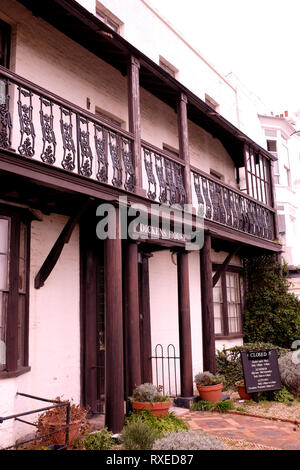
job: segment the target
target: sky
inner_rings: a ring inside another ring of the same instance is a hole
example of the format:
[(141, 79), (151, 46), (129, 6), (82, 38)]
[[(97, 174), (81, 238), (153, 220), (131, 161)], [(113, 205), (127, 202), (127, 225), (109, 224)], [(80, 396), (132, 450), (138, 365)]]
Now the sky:
[(210, 62), (224, 75), (233, 72), (249, 90), (253, 92), (275, 113), (281, 113), (286, 110), (291, 112), (300, 110), (300, 0), (151, 0), (151, 4), (166, 18), (170, 21), (175, 28)]

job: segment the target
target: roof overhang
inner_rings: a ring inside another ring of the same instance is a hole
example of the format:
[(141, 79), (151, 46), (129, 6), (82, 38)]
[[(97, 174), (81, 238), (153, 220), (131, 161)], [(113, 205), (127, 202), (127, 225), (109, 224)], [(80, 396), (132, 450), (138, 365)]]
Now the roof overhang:
[(125, 76), (127, 73), (130, 57), (134, 55), (140, 62), (140, 85), (148, 91), (176, 110), (179, 93), (184, 93), (188, 99), (188, 118), (220, 140), (237, 166), (243, 166), (243, 148), (245, 143), (271, 160), (277, 160), (274, 156), (247, 136), (179, 82), (149, 58), (106, 25), (98, 18), (87, 10), (74, 0), (16, 0), (32, 11), (33, 16), (41, 18), (82, 46), (118, 70)]

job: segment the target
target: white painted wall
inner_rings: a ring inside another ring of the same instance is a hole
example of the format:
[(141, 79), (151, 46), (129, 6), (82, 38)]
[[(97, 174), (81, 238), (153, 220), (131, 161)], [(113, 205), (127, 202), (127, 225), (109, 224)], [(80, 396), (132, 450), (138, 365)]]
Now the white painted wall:
[[(79, 229), (75, 229), (69, 242), (65, 247), (54, 269), (43, 287), (37, 291), (34, 287), (34, 278), (60, 233), (66, 222), (67, 218), (54, 214), (50, 216), (42, 215), (43, 221), (32, 221), (30, 280), (29, 335), (29, 364), (32, 370), (16, 378), (0, 379), (0, 416), (6, 416), (20, 412), (45, 407), (45, 403), (18, 396), (15, 393), (20, 392), (52, 399), (60, 395), (64, 399), (73, 399), (75, 404), (80, 402), (80, 361), (79, 268)], [(0, 446), (10, 445), (19, 437), (32, 432), (32, 428), (28, 425), (9, 420), (0, 425)], [(29, 416), (28, 421), (33, 420), (33, 416)]]

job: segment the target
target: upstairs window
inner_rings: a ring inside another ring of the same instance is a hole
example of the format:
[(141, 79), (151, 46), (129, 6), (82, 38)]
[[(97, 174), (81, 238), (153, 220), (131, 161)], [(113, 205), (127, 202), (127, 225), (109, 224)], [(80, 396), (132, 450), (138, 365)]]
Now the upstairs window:
[(97, 2), (96, 9), (96, 16), (103, 22), (111, 29), (117, 33), (120, 34), (122, 33), (122, 29), (123, 23), (105, 7), (99, 2)]
[(220, 105), (212, 98), (209, 95), (205, 94), (205, 103), (209, 105), (212, 109), (213, 108), (218, 114), (220, 110)]
[(4, 67), (9, 68), (10, 48), (10, 44), (11, 28), (8, 24), (1, 20), (0, 21), (0, 65)]
[(95, 113), (98, 118), (105, 121), (107, 121), (109, 125), (110, 124), (116, 127), (122, 128), (125, 123), (122, 120), (115, 116), (97, 107), (95, 109)]
[(172, 64), (162, 57), (160, 56), (159, 60), (159, 64), (161, 68), (162, 68), (172, 76), (175, 78), (177, 77), (178, 73), (178, 69), (175, 68)]
[(259, 153), (255, 152), (250, 146), (245, 146), (245, 161), (246, 171), (247, 191), (250, 196), (259, 201), (269, 206), (271, 202), (270, 183), (270, 161), (264, 156)]

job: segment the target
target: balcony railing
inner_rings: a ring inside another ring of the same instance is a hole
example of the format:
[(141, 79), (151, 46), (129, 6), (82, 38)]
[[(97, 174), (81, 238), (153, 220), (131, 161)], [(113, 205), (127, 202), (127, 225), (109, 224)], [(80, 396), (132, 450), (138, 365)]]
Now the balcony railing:
[[(25, 159), (38, 161), (93, 180), (131, 192), (136, 191), (136, 178), (132, 153), (134, 137), (132, 133), (123, 130), (100, 119), (95, 115), (11, 72), (0, 66), (0, 148), (15, 152)], [(223, 183), (217, 181), (201, 171), (193, 168), (191, 174), (193, 205), (208, 220), (268, 240), (274, 240), (274, 209), (241, 192)], [(186, 191), (184, 185), (184, 173), (185, 163), (179, 158), (142, 140), (142, 184), (148, 198), (153, 201), (171, 205), (178, 204), (183, 207), (186, 202)]]
[(64, 169), (95, 180), (107, 184), (130, 191), (135, 191), (135, 176), (132, 158), (132, 138), (131, 134), (104, 123), (95, 116), (25, 80), (16, 77), (16, 75), (1, 69), (0, 76), (0, 147), (13, 150), (25, 158), (33, 160), (39, 160), (46, 164)]
[(274, 240), (274, 210), (246, 195), (240, 191), (214, 180), (207, 175), (197, 170), (193, 169), (192, 174), (193, 196), (193, 205), (197, 205), (199, 213), (203, 215), (206, 220), (210, 220), (234, 229), (269, 240)]
[(165, 204), (173, 205), (178, 204), (182, 206), (186, 203), (186, 195), (183, 180), (183, 163), (173, 159), (164, 152), (149, 145), (150, 144), (142, 143), (143, 163), (143, 186), (147, 193), (149, 199)]

